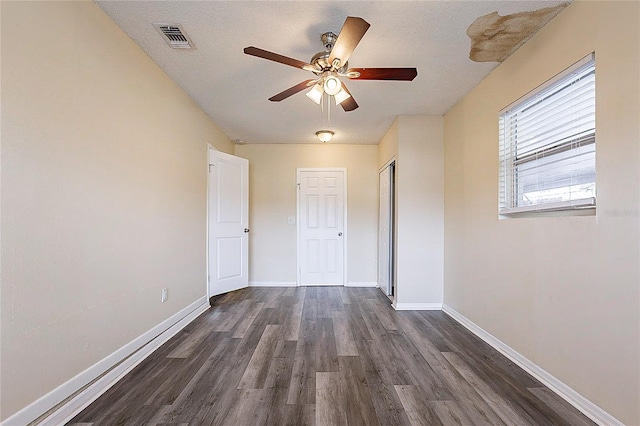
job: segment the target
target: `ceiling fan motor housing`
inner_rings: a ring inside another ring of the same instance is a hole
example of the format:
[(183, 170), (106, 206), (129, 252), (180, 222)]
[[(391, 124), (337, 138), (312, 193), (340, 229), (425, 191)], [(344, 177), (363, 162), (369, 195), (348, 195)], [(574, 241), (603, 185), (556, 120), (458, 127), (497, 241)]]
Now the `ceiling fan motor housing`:
[[(331, 70), (332, 65), (329, 61), (330, 54), (338, 37), (339, 36), (332, 32), (327, 32), (319, 36), (326, 50), (315, 54), (310, 61), (310, 64), (314, 66), (317, 70), (315, 73), (319, 75), (326, 71)], [(348, 67), (348, 62), (338, 69), (334, 69), (339, 73), (344, 73)]]
[[(328, 60), (330, 55), (330, 51), (323, 51), (315, 54), (311, 59), (310, 64), (314, 66), (318, 70), (313, 72), (319, 75), (326, 71), (331, 70), (331, 65)], [(343, 66), (336, 70), (337, 72), (341, 74), (345, 73), (348, 68), (348, 61)]]
[(322, 43), (325, 47), (325, 49), (329, 52), (331, 51), (338, 37), (339, 36), (332, 32), (326, 32), (320, 36)]

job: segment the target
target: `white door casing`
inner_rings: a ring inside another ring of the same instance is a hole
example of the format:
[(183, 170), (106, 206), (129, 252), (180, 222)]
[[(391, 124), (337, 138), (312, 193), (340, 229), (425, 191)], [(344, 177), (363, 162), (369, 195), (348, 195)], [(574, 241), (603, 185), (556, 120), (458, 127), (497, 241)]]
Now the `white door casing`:
[(393, 204), (392, 199), (393, 195), (392, 178), (392, 170), (393, 164), (390, 164), (379, 173), (379, 199), (378, 252), (378, 286), (387, 295), (391, 295), (392, 265), (392, 212)]
[(307, 169), (299, 168), (297, 172), (298, 192), (298, 245), (298, 285), (344, 285), (346, 264), (345, 260), (346, 244), (346, 169)]
[(248, 160), (210, 149), (209, 154), (208, 243), (209, 287), (209, 297), (248, 286)]

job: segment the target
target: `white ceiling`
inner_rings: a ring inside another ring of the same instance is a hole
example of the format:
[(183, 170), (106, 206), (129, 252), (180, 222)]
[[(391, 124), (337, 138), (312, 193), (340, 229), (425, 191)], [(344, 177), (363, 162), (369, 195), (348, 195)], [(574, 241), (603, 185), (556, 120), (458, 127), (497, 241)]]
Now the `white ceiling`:
[[(447, 111), (495, 67), (498, 63), (476, 63), (468, 59), (470, 43), (465, 30), (479, 16), (496, 11), (502, 15), (559, 5), (563, 1), (430, 1), (95, 1), (173, 80), (177, 82), (232, 140), (240, 139), (250, 143), (318, 143), (314, 132), (322, 128), (331, 128), (336, 134), (332, 143), (377, 144), (398, 115), (442, 115)], [(348, 61), (351, 67), (417, 67), (418, 75), (412, 82), (344, 80), (360, 107), (346, 114), (340, 107), (331, 106), (331, 123), (327, 122), (327, 114), (301, 92), (279, 103), (267, 101), (269, 97), (314, 76), (310, 72), (243, 54), (243, 47), (254, 46), (307, 62), (323, 48), (318, 36), (327, 31), (338, 33), (347, 15), (361, 17), (372, 25)], [(195, 50), (170, 49), (152, 23), (181, 24), (196, 46)]]

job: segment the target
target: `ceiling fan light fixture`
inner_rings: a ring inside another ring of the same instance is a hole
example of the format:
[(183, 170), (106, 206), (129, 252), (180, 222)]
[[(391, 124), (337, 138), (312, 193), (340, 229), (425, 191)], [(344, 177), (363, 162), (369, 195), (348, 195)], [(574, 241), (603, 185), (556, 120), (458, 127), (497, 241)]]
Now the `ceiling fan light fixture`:
[(316, 132), (316, 135), (321, 142), (325, 143), (330, 141), (334, 135), (334, 132), (330, 130), (320, 130)]
[(323, 88), (321, 84), (317, 82), (306, 94), (306, 96), (317, 104), (321, 104), (320, 103), (322, 99), (323, 92)]
[(340, 91), (336, 94), (334, 96), (335, 101), (336, 105), (340, 104), (344, 101), (351, 97), (351, 95), (345, 90), (341, 87)]
[(342, 90), (342, 83), (337, 77), (333, 75), (329, 75), (329, 76), (325, 78), (323, 87), (326, 94), (334, 96)]

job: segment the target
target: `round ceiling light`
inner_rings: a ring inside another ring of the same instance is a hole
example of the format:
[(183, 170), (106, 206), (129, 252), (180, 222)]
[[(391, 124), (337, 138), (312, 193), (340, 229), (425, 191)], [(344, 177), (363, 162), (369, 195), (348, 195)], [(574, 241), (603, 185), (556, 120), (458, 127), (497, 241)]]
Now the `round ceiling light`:
[(341, 81), (335, 76), (331, 75), (327, 77), (326, 77), (324, 81), (324, 91), (329, 95), (336, 95), (342, 88), (342, 86)]
[(334, 132), (330, 130), (320, 130), (316, 132), (316, 135), (321, 142), (325, 143), (330, 141), (334, 135)]

